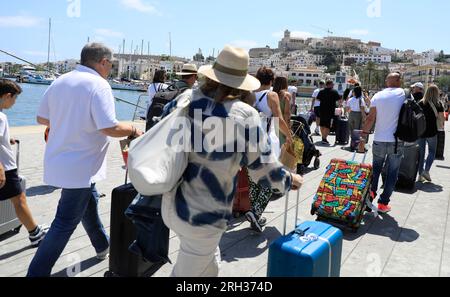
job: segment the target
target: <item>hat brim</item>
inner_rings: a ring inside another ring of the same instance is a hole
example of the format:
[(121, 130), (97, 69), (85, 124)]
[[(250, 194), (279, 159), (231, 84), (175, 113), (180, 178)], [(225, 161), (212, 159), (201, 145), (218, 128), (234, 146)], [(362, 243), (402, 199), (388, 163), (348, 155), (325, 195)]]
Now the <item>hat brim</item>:
[(246, 91), (253, 91), (258, 89), (262, 86), (259, 80), (252, 76), (247, 74), (245, 77), (236, 76), (224, 73), (214, 69), (212, 65), (206, 65), (199, 68), (198, 73), (203, 75), (214, 81), (233, 88)]
[(198, 73), (192, 73), (182, 72), (178, 72), (174, 74), (177, 74), (175, 75), (181, 76), (185, 76), (198, 75)]

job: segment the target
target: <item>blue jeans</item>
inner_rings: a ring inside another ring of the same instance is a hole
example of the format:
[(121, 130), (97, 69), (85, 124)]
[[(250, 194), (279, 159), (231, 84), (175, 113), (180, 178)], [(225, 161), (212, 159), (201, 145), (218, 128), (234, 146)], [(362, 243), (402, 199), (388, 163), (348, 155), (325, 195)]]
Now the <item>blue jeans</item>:
[[(424, 171), (425, 171), (429, 172), (430, 171), (436, 156), (437, 146), (437, 136), (434, 136), (436, 137), (419, 139), (418, 142), (420, 148), (419, 165), (419, 173), (421, 176)], [(425, 163), (425, 161), (426, 145), (428, 142), (429, 153)]]
[(396, 155), (395, 150), (395, 143), (374, 142), (373, 149), (373, 174), (372, 191), (377, 193), (378, 189), (379, 179), (385, 166), (387, 174), (383, 192), (380, 196), (378, 203), (388, 205), (398, 179), (399, 170), (403, 156), (403, 143), (400, 142), (398, 145), (398, 150)]
[(98, 204), (99, 196), (94, 183), (91, 188), (77, 189), (63, 189), (57, 210), (56, 216), (45, 238), (41, 243), (30, 265), (27, 276), (30, 277), (49, 277), (53, 267), (65, 248), (71, 236), (81, 221), (97, 253), (105, 251), (109, 246), (109, 239), (101, 222), (98, 212)]

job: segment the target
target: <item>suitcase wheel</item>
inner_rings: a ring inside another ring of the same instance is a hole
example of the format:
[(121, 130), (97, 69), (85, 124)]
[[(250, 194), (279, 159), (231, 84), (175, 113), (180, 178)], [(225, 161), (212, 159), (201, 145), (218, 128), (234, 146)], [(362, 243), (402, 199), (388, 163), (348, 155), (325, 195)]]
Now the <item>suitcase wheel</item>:
[(14, 229), (13, 228), (13, 232), (17, 234), (20, 233), (20, 232), (22, 225), (19, 226)]
[(314, 169), (317, 170), (320, 168), (320, 159), (318, 158), (316, 158), (314, 162)]
[(305, 171), (305, 166), (303, 165), (299, 165), (301, 166), (298, 166), (297, 174), (302, 175), (304, 175)]
[(107, 278), (111, 278), (115, 277), (115, 274), (114, 273), (110, 271), (106, 271), (104, 274), (104, 277)]
[(352, 227), (351, 230), (352, 233), (355, 234), (358, 232), (359, 228), (360, 227)]

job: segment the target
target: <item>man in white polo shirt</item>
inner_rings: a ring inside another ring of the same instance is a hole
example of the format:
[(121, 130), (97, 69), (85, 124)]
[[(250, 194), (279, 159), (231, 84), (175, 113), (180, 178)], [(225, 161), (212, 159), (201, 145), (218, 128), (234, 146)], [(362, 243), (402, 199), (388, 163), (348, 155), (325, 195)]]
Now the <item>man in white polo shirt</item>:
[(116, 119), (114, 97), (110, 86), (106, 79), (109, 75), (113, 66), (112, 61), (112, 51), (102, 44), (94, 43), (84, 46), (81, 55), (81, 64), (73, 71), (58, 78), (47, 90), (41, 103), (37, 119), (40, 124), (50, 127), (50, 133), (44, 159), (44, 181), (48, 184), (63, 189), (55, 218), (45, 239), (40, 246), (28, 270), (28, 277), (41, 277), (50, 276), (52, 268), (61, 254), (78, 224), (82, 223), (96, 251), (98, 259), (102, 260), (106, 259), (109, 253), (109, 239), (100, 220), (98, 212), (98, 202), (99, 196), (95, 187), (96, 183), (106, 178), (106, 155), (109, 144), (109, 137), (139, 137), (143, 133), (131, 125), (119, 123)]
[(397, 131), (400, 113), (406, 98), (405, 92), (401, 87), (401, 76), (397, 73), (390, 73), (386, 79), (387, 88), (381, 92), (377, 93), (372, 99), (370, 112), (363, 129), (363, 136), (361, 139), (359, 150), (364, 152), (365, 141), (376, 119), (375, 134), (373, 148), (373, 168), (372, 199), (374, 199), (377, 195), (379, 179), (384, 167), (386, 167), (387, 175), (383, 193), (379, 196), (378, 207), (380, 213), (386, 213), (392, 211), (389, 205), (391, 197), (398, 179), (399, 170), (403, 156), (403, 143), (399, 142), (396, 149), (396, 139), (394, 135)]

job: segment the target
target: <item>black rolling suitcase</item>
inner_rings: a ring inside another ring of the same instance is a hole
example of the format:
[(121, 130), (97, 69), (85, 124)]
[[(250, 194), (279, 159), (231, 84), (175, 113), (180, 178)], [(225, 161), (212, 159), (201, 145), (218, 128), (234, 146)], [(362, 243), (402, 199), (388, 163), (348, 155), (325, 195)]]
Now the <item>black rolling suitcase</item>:
[(437, 138), (437, 142), (436, 159), (439, 160), (445, 160), (444, 152), (445, 146), (445, 131), (438, 131)]
[(344, 145), (348, 144), (349, 140), (349, 126), (348, 119), (343, 117), (339, 117), (336, 121), (336, 144)]
[(400, 189), (413, 190), (415, 186), (418, 173), (419, 163), (419, 145), (414, 143), (406, 143), (404, 147), (404, 157), (401, 163), (397, 182), (396, 187)]
[[(126, 184), (113, 190), (112, 194), (111, 209), (110, 251), (109, 266), (109, 271), (105, 272), (105, 277), (148, 277), (152, 275), (168, 262), (164, 260), (153, 262), (145, 260), (144, 257), (137, 255), (136, 250), (132, 253), (129, 248), (134, 245), (138, 236), (137, 227), (125, 214), (137, 196), (138, 194), (134, 187), (130, 184)], [(161, 237), (156, 239), (159, 245), (162, 245), (163, 252), (167, 257), (169, 242), (169, 229), (163, 224), (160, 210), (161, 200), (154, 199), (155, 204), (154, 211), (150, 213), (153, 217), (154, 228), (160, 228), (157, 233)], [(148, 238), (149, 243), (155, 242), (154, 238)]]

